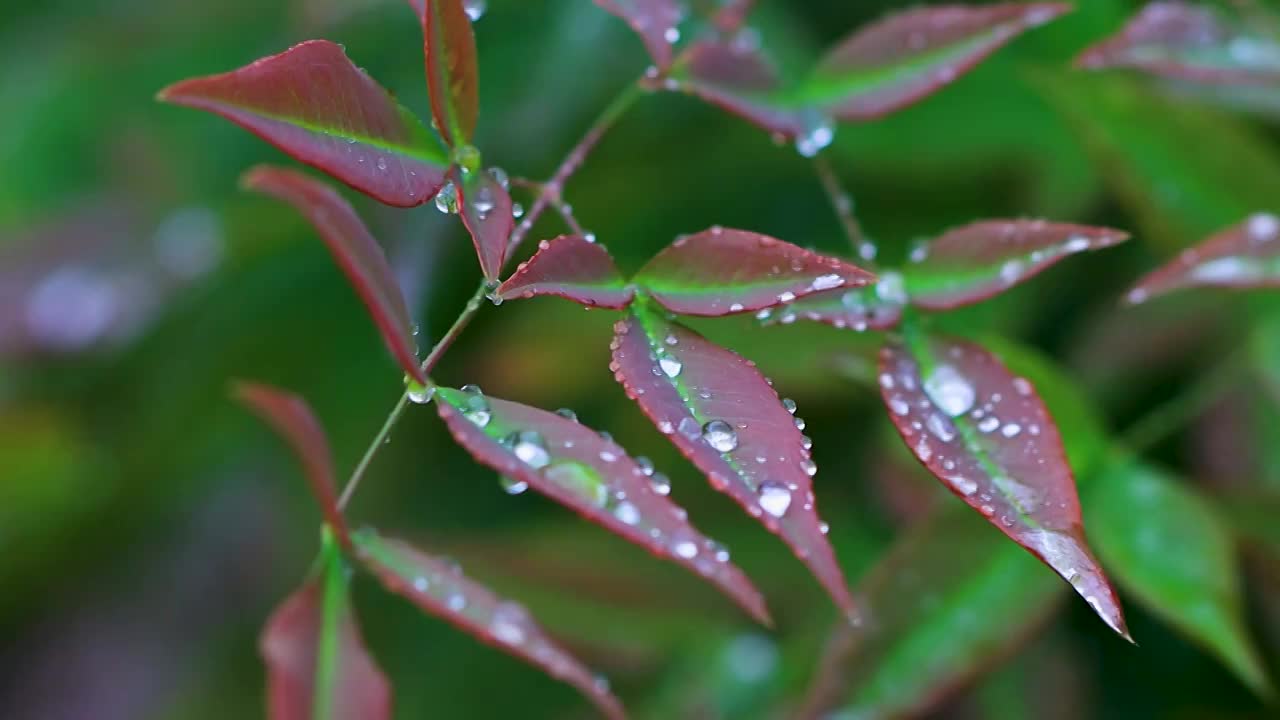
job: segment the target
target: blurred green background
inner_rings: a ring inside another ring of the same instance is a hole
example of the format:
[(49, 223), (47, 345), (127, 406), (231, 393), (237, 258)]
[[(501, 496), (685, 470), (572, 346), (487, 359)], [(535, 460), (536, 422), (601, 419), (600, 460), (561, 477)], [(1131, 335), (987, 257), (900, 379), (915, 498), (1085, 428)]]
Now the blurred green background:
[[(286, 449), (227, 395), (232, 378), (271, 382), (305, 395), (326, 425), (340, 469), (351, 469), (398, 395), (402, 381), (362, 308), (312, 232), (288, 207), (237, 191), (237, 176), (255, 162), (288, 162), (280, 153), (222, 119), (153, 102), (156, 90), (183, 77), (226, 71), (314, 36), (333, 40), (412, 109), (427, 115), (419, 27), (396, 0), (227, 0), (211, 3), (140, 0), (7, 0), (0, 10), (0, 592), (0, 717), (69, 720), (258, 718), (264, 685), (255, 636), (270, 610), (302, 577), (316, 549), (318, 514)], [(973, 218), (1031, 216), (1125, 227), (1136, 240), (1113, 250), (1073, 259), (1009, 294), (939, 320), (970, 336), (1004, 336), (1043, 371), (1082, 482), (1084, 457), (1236, 355), (1257, 363), (1196, 422), (1164, 437), (1148, 454), (1190, 488), (1256, 511), (1243, 497), (1280, 491), (1279, 308), (1273, 296), (1194, 293), (1126, 311), (1116, 301), (1138, 276), (1189, 243), (1254, 211), (1280, 209), (1280, 125), (1255, 98), (1209, 97), (1123, 74), (1084, 74), (1068, 68), (1075, 52), (1116, 29), (1137, 5), (1119, 0), (1084, 0), (1075, 13), (1027, 35), (937, 96), (881, 122), (841, 126), (829, 155), (856, 198), (858, 216), (893, 263), (917, 240)], [(778, 629), (758, 629), (706, 585), (530, 493), (513, 497), (453, 444), (431, 408), (414, 409), (395, 431), (350, 509), (353, 522), (397, 531), (462, 562), (469, 573), (521, 601), (589, 664), (606, 674), (637, 718), (782, 718), (808, 687), (837, 614), (786, 548), (708, 486), (626, 400), (606, 368), (611, 315), (547, 298), (486, 308), (436, 372), (438, 380), (546, 408), (566, 406), (672, 476), (675, 496), (701, 529), (725, 542), (768, 597)], [(1273, 712), (1206, 652), (1122, 594), (1139, 648), (1119, 641), (1042, 568), (1019, 552), (982, 572), (1009, 574), (1011, 612), (975, 597), (970, 612), (990, 635), (931, 709), (939, 718), (1271, 717)], [(629, 273), (678, 234), (722, 223), (834, 253), (845, 243), (808, 162), (756, 129), (685, 96), (647, 97), (603, 142), (566, 190), (575, 211)], [(745, 320), (696, 323), (709, 336), (753, 358), (802, 409), (820, 470), (815, 486), (845, 573), (856, 584), (935, 507), (959, 506), (907, 458), (866, 381), (871, 339), (814, 324), (762, 329)], [(476, 28), (481, 68), (480, 148), (513, 175), (545, 178), (608, 100), (646, 67), (644, 51), (625, 25), (583, 0), (492, 0)], [(354, 589), (369, 643), (395, 684), (398, 718), (581, 718), (592, 711), (571, 689), (413, 609), (360, 576)], [(475, 286), (479, 270), (461, 225), (433, 209), (389, 210), (348, 193), (389, 252), (425, 338), (439, 336)], [(798, 72), (849, 30), (895, 7), (890, 1), (763, 0), (753, 20), (784, 69)], [(1274, 678), (1280, 656), (1280, 520), (1263, 513), (1242, 559), (1247, 624)], [(893, 668), (872, 664), (847, 678), (851, 688)], [(534, 238), (562, 232), (548, 214)]]

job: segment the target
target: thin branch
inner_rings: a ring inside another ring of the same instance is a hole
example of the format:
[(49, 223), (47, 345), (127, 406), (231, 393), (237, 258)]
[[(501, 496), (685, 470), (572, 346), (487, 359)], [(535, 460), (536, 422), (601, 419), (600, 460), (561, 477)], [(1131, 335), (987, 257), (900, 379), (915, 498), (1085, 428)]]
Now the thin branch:
[(840, 222), (851, 247), (859, 258), (868, 263), (872, 263), (875, 259), (877, 252), (875, 245), (865, 234), (854, 213), (852, 196), (845, 190), (831, 165), (824, 156), (820, 155), (813, 158), (813, 166), (820, 182)]

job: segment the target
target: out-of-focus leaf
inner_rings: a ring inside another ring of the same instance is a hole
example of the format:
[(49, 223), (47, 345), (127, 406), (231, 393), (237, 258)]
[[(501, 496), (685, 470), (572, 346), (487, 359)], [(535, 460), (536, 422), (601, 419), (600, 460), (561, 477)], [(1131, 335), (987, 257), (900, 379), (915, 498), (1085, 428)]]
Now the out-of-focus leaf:
[(669, 558), (712, 582), (756, 619), (767, 625), (770, 621), (761, 596), (744, 574), (729, 561), (728, 551), (693, 528), (687, 520), (687, 513), (664, 495), (670, 490), (666, 480), (647, 462), (634, 460), (615, 442), (578, 423), (576, 419), (469, 391), (439, 388), (437, 408), (456, 439), (475, 458), (518, 483), (515, 490), (531, 487), (596, 523), (659, 556)]
[(782, 85), (776, 69), (764, 55), (755, 35), (749, 32), (740, 32), (727, 39), (718, 37), (701, 39), (689, 49), (687, 62), (671, 80), (676, 88), (739, 116), (770, 132), (786, 138), (800, 137), (807, 131), (806, 122), (813, 118), (813, 114), (794, 104)]
[(1227, 521), (1227, 526), (1234, 536), (1253, 546), (1269, 554), (1275, 562), (1280, 562), (1280, 525), (1274, 521), (1280, 516), (1280, 493), (1264, 490), (1249, 490), (1236, 492), (1217, 498), (1221, 512)]
[(391, 691), (387, 680), (367, 652), (351, 608), (347, 588), (346, 567), (334, 541), (327, 538), (319, 572), (275, 610), (264, 629), (260, 641), (260, 650), (268, 669), (268, 709), (271, 720), (385, 720), (391, 717)]
[(330, 450), (322, 427), (306, 402), (300, 397), (268, 386), (252, 383), (238, 383), (235, 388), (236, 397), (286, 440), (304, 467), (307, 480), (328, 524), (345, 545), (348, 536), (346, 524), (338, 505)]
[(785, 304), (815, 292), (836, 288), (859, 287), (873, 280), (873, 275), (837, 258), (818, 254), (774, 238), (746, 231), (716, 227), (700, 233), (679, 238), (648, 262), (633, 279), (659, 304), (674, 313), (702, 316), (717, 316), (756, 311)]
[(463, 0), (410, 0), (410, 4), (418, 14), (423, 28), (426, 75), (434, 124), (449, 145), (454, 148), (469, 145), (478, 117), (478, 66), (475, 40), (470, 18)]
[(371, 531), (363, 530), (352, 535), (359, 558), (387, 589), (406, 598), (427, 613), (444, 619), (477, 638), (529, 663), (557, 679), (572, 685), (590, 699), (609, 718), (619, 719), (625, 716), (621, 704), (591, 672), (547, 635), (523, 606), (497, 596), (485, 587), (464, 576), (457, 566), (446, 560), (422, 553), (405, 542), (382, 537)]
[[(828, 645), (800, 717), (807, 719), (917, 717), (1016, 648), (1053, 609), (1061, 586), (1039, 568), (1033, 560), (960, 507), (944, 509), (910, 529), (858, 586), (857, 595), (866, 605), (866, 617), (862, 626), (838, 628)], [(836, 707), (845, 711), (827, 714)]]
[(611, 370), (648, 417), (707, 477), (714, 488), (729, 495), (774, 533), (780, 535), (812, 572), (842, 610), (851, 617), (855, 610), (841, 571), (826, 536), (826, 525), (818, 518), (811, 480), (817, 469), (810, 456), (808, 439), (799, 432), (804, 423), (791, 415), (793, 404), (782, 400), (752, 362), (714, 344), (638, 299), (631, 307), (629, 316), (616, 324)]
[(443, 184), (448, 161), (439, 145), (414, 115), (394, 101), (390, 94), (349, 60), (340, 46), (327, 41), (313, 39), (232, 72), (187, 80), (170, 86), (159, 93), (160, 100), (213, 112), (247, 129), (297, 159), (327, 173), (355, 189), (391, 206), (414, 207), (431, 199)]
[(309, 220), (324, 241), (338, 265), (363, 301), (392, 355), (407, 374), (422, 384), (428, 382), (418, 363), (411, 320), (402, 292), (382, 250), (349, 203), (330, 187), (299, 172), (266, 166), (250, 170), (241, 181), (244, 187), (273, 196), (292, 205)]
[(1260, 658), (1250, 642), (1244, 621), (1244, 609), (1230, 530), (1206, 501), (1163, 473), (1132, 459), (1121, 459), (1108, 468), (1087, 496), (1092, 536), (1098, 552), (1123, 586), (1154, 612), (1218, 656), (1248, 686), (1265, 697), (1270, 691)]
[(672, 45), (680, 40), (680, 33), (678, 27), (683, 15), (680, 3), (675, 0), (595, 0), (596, 5), (623, 20), (638, 34), (658, 69), (665, 69), (672, 63)]
[(879, 117), (917, 101), (941, 89), (1024, 31), (1051, 21), (1068, 11), (1071, 6), (1061, 3), (1008, 3), (979, 6), (960, 5), (924, 7), (898, 12), (859, 30), (831, 50), (797, 93), (804, 101), (841, 120), (865, 120)]
[(1194, 287), (1255, 288), (1280, 287), (1280, 218), (1268, 213), (1257, 213), (1241, 223), (1221, 231), (1196, 246), (1183, 251), (1171, 262), (1144, 277), (1125, 297), (1129, 303), (1136, 304), (1175, 290)]
[(991, 297), (1034, 276), (1071, 254), (1113, 246), (1128, 238), (1128, 234), (1118, 230), (1034, 220), (987, 220), (952, 229), (921, 248), (904, 271), (907, 294), (912, 305), (933, 310), (946, 310), (971, 304)]
[(921, 335), (911, 329), (908, 342), (891, 342), (882, 350), (880, 386), (894, 426), (917, 458), (955, 494), (981, 513), (999, 529), (1067, 580), (1113, 630), (1129, 640), (1120, 605), (1105, 575), (1087, 546), (1074, 479), (1056, 426), (1029, 380), (1011, 374), (997, 358), (974, 343)]
[(602, 244), (590, 242), (578, 235), (563, 235), (548, 241), (541, 241), (537, 252), (527, 261), (519, 265), (516, 270), (496, 291), (496, 296), (504, 300), (545, 295), (559, 296), (587, 306), (615, 309), (625, 308), (632, 300), (634, 289), (619, 273), (612, 259)]
[(1091, 69), (1114, 68), (1131, 68), (1158, 75), (1189, 80), (1216, 83), (1280, 83), (1280, 44), (1265, 28), (1226, 16), (1214, 7), (1177, 1), (1163, 1), (1148, 3), (1115, 35), (1085, 50), (1077, 59), (1077, 66)]
[(468, 172), (464, 169), (455, 167), (449, 174), (456, 189), (460, 215), (473, 241), (484, 277), (488, 280), (496, 282), (506, 257), (508, 241), (514, 228), (514, 219), (512, 213), (512, 200), (500, 181), (488, 172)]

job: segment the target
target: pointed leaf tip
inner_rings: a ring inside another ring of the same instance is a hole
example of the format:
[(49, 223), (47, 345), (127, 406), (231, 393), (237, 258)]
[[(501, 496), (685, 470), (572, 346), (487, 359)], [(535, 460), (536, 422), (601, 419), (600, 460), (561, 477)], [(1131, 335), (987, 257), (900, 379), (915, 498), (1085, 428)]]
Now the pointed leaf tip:
[(639, 300), (631, 306), (628, 317), (616, 323), (611, 368), (629, 395), (660, 430), (706, 475), (712, 487), (730, 496), (768, 529), (784, 539), (847, 616), (854, 616), (854, 605), (835, 555), (826, 537), (827, 526), (818, 518), (811, 480), (817, 469), (809, 454), (810, 441), (799, 431), (804, 423), (789, 412), (793, 404), (782, 400), (750, 361), (712, 343), (686, 327), (668, 319)]
[(390, 684), (367, 651), (350, 605), (343, 562), (335, 547), (329, 546), (323, 553), (324, 564), (320, 573), (283, 602), (270, 617), (260, 637), (260, 652), (268, 669), (267, 688), (268, 715), (273, 720), (390, 720), (392, 703)]
[(559, 296), (587, 306), (623, 310), (631, 301), (635, 290), (621, 276), (604, 246), (577, 235), (563, 235), (553, 239), (540, 241), (538, 251), (496, 290), (496, 296), (504, 300), (547, 295)]
[(411, 320), (402, 292), (382, 250), (348, 202), (330, 187), (299, 172), (268, 166), (260, 166), (247, 172), (241, 182), (245, 188), (264, 193), (290, 204), (310, 222), (324, 241), (334, 259), (364, 303), (390, 352), (404, 372), (421, 384), (427, 384), (427, 378), (418, 364)]
[(1240, 289), (1280, 287), (1280, 217), (1269, 213), (1256, 213), (1241, 223), (1216, 233), (1196, 246), (1183, 251), (1175, 259), (1144, 277), (1126, 296), (1126, 303), (1137, 304), (1174, 291), (1188, 288), (1209, 287)]
[(973, 343), (949, 338), (925, 337), (909, 327), (908, 342), (894, 341), (882, 348), (879, 385), (893, 424), (915, 457), (949, 489), (999, 529), (1067, 580), (1107, 625), (1129, 640), (1120, 604), (1104, 572), (1087, 545), (1075, 483), (1056, 425), (1030, 381), (1013, 375), (994, 355)]
[(162, 90), (158, 96), (162, 101), (208, 111), (232, 121), (297, 159), (386, 204), (411, 208), (429, 201), (443, 184), (448, 161), (441, 147), (414, 115), (396, 103), (389, 93), (353, 64), (338, 44), (313, 39), (229, 73), (185, 80)]
[(372, 531), (363, 530), (352, 535), (360, 560), (386, 589), (407, 599), (428, 614), (441, 618), (480, 640), (526, 662), (551, 676), (576, 688), (594, 703), (607, 718), (623, 720), (625, 713), (620, 702), (587, 668), (550, 638), (523, 606), (498, 596), (482, 585), (466, 577), (456, 565), (447, 560), (426, 554), (399, 540), (381, 537)]
[(678, 239), (648, 262), (635, 277), (635, 281), (660, 305), (678, 314), (716, 316), (758, 311), (787, 304), (810, 294), (836, 288), (862, 287), (875, 279), (871, 274), (838, 258), (822, 255), (771, 237), (747, 231), (715, 227), (705, 231)]
[(619, 445), (582, 425), (568, 413), (563, 415), (485, 396), (477, 390), (465, 391), (441, 388), (437, 392), (437, 409), (458, 442), (479, 461), (520, 483), (524, 483), (614, 533), (707, 579), (761, 623), (770, 623), (762, 597), (750, 581), (729, 559), (728, 550), (700, 533), (687, 521), (687, 513), (665, 495), (670, 489), (668, 481), (645, 460), (631, 458)]
[(489, 172), (468, 172), (456, 166), (450, 173), (450, 178), (457, 190), (460, 215), (473, 241), (484, 277), (496, 283), (506, 258), (509, 240), (514, 228), (514, 217), (512, 213), (512, 201), (508, 192), (501, 182)]
[(859, 30), (833, 48), (823, 59), (801, 91), (801, 98), (842, 120), (867, 120), (883, 116), (920, 100), (946, 86), (1026, 30), (1045, 24), (1073, 9), (1066, 3), (1004, 3), (978, 6), (956, 5), (921, 7), (898, 12)]
[(284, 439), (302, 464), (313, 494), (323, 513), (326, 521), (343, 544), (347, 543), (348, 534), (345, 521), (338, 506), (331, 452), (323, 429), (308, 404), (299, 396), (265, 385), (247, 382), (238, 382), (233, 387), (234, 396), (244, 405), (255, 413)]
[(663, 71), (672, 63), (672, 46), (680, 40), (679, 25), (684, 16), (678, 0), (594, 0), (595, 4), (605, 11), (625, 21), (639, 36), (656, 66)]
[(478, 118), (478, 66), (474, 32), (463, 0), (410, 0), (410, 5), (418, 15), (423, 29), (425, 65), (432, 115), (441, 135), (450, 147), (457, 148), (470, 144)]

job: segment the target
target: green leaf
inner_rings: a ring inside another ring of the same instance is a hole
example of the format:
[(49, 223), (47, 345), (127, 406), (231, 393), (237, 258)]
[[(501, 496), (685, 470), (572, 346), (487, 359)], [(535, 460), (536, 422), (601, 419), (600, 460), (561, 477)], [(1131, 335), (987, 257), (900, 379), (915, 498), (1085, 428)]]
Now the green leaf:
[(1096, 549), (1123, 587), (1136, 596), (1143, 604), (1218, 657), (1248, 686), (1264, 697), (1271, 692), (1258, 655), (1247, 634), (1243, 617), (1243, 605), (1229, 528), (1205, 500), (1164, 473), (1132, 459), (1121, 458), (1106, 469), (1088, 499), (1090, 530)]

